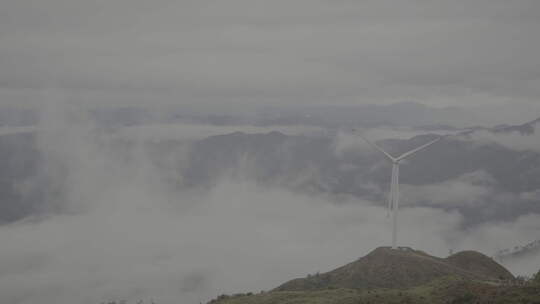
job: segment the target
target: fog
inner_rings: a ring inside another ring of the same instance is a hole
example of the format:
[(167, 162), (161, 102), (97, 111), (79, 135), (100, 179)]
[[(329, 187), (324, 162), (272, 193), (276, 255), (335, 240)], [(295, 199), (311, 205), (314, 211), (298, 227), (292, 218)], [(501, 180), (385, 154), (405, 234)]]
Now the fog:
[[(171, 184), (171, 172), (155, 167), (155, 156), (140, 146), (136, 146), (126, 155), (119, 154), (114, 145), (123, 135), (137, 142), (158, 141), (176, 134), (181, 139), (214, 134), (214, 127), (193, 128), (188, 126), (175, 126), (169, 131), (161, 124), (159, 132), (150, 132), (145, 128), (130, 128), (129, 132), (105, 131), (89, 118), (84, 107), (70, 106), (63, 102), (50, 102), (42, 111), (41, 122), (36, 129), (38, 148), (46, 154), (45, 160), (61, 184), (63, 201), (59, 210), (32, 217), (0, 227), (0, 243), (4, 245), (0, 253), (0, 303), (85, 303), (92, 304), (110, 300), (153, 300), (157, 303), (195, 303), (204, 302), (223, 293), (252, 292), (271, 289), (290, 279), (321, 271), (327, 271), (363, 256), (375, 248), (388, 245), (390, 237), (390, 221), (386, 217), (385, 203), (332, 194), (307, 194), (258, 183), (238, 175), (223, 177), (212, 187), (187, 189)], [(443, 203), (474, 203), (474, 196), (488, 195), (490, 178), (484, 173), (478, 172), (446, 184), (429, 186), (422, 189), (405, 189), (404, 194), (410, 200), (430, 200), (431, 205), (405, 204), (400, 215), (400, 243), (439, 256), (446, 256), (450, 250), (479, 250), (487, 254), (535, 239), (540, 231), (540, 215), (531, 214), (506, 222), (485, 222), (475, 226), (465, 226), (463, 216), (458, 212), (440, 208)], [(511, 266), (515, 273), (531, 274), (532, 268), (517, 264)], [(58, 167), (64, 168), (61, 172), (53, 171)], [(225, 127), (222, 132), (233, 131)]]
[(532, 133), (530, 134), (523, 134), (517, 131), (501, 133), (495, 133), (487, 131), (478, 131), (473, 133), (470, 139), (479, 144), (499, 144), (509, 149), (521, 151), (531, 151), (540, 152), (540, 123), (531, 125)]
[(33, 126), (26, 126), (24, 127), (0, 127), (0, 136), (5, 135), (15, 134), (28, 133), (36, 131), (36, 128)]
[(539, 110), (538, 65), (536, 58), (540, 45), (536, 37), (539, 27), (538, 2), (527, 0), (512, 1), (492, 0), (433, 2), (410, 0), (395, 3), (391, 1), (256, 1), (236, 0), (212, 2), (156, 0), (152, 2), (119, 0), (109, 1), (19, 0), (0, 3), (0, 35), (2, 51), (0, 66), (0, 102), (11, 104), (41, 104), (43, 95), (61, 91), (82, 102), (106, 105), (133, 105), (179, 104), (195, 107), (240, 111), (262, 105), (365, 104), (386, 104), (406, 100), (413, 100), (435, 106), (461, 106), (476, 110), (495, 124), (534, 119)]
[(475, 204), (484, 204), (491, 199), (495, 191), (492, 178), (484, 172), (474, 172), (458, 177), (457, 179), (449, 180), (443, 182), (426, 185), (402, 185), (402, 191), (405, 204), (418, 204), (425, 203), (444, 208), (450, 208), (458, 204), (470, 205)]

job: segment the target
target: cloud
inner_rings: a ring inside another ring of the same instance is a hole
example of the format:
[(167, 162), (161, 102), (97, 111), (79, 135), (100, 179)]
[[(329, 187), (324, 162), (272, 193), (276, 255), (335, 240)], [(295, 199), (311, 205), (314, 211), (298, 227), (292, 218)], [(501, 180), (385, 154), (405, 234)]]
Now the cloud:
[(372, 147), (360, 137), (352, 132), (345, 132), (341, 131), (337, 133), (337, 134), (333, 143), (334, 147), (334, 151), (337, 156), (341, 156), (346, 153), (360, 153), (365, 154), (363, 153), (369, 154), (373, 153)]
[[(36, 222), (23, 222), (0, 229), (0, 241), (11, 244), (0, 255), (3, 267), (0, 273), (1, 299), (6, 302), (33, 303), (94, 303), (108, 299), (153, 299), (165, 303), (204, 300), (223, 292), (256, 291), (273, 287), (288, 279), (318, 270), (327, 270), (357, 258), (377, 246), (385, 244), (390, 231), (381, 208), (362, 203), (338, 206), (321, 199), (295, 195), (283, 190), (262, 188), (250, 184), (223, 182), (207, 195), (195, 198), (197, 205), (186, 201), (186, 196), (180, 195), (174, 204), (167, 204), (162, 197), (137, 188), (120, 188), (107, 202), (81, 214), (55, 216)], [(404, 211), (403, 226), (409, 228), (402, 241), (424, 248), (445, 247), (438, 236), (450, 232), (460, 220), (459, 216), (425, 208)], [(423, 233), (425, 225), (434, 228), (429, 234)]]
[(481, 205), (487, 203), (495, 194), (495, 180), (487, 173), (483, 171), (478, 171), (465, 174), (455, 179), (445, 181), (440, 183), (423, 185), (411, 185), (405, 184), (401, 185), (401, 190), (403, 194), (405, 204), (416, 205), (420, 205), (437, 206), (447, 208), (453, 208), (462, 206)]
[(534, 124), (533, 127), (534, 133), (530, 134), (522, 134), (516, 131), (505, 133), (495, 133), (487, 131), (475, 131), (470, 136), (470, 140), (479, 144), (498, 144), (512, 150), (521, 151), (527, 151), (540, 152), (540, 129), (539, 124)]
[(0, 127), (0, 136), (5, 135), (16, 134), (27, 133), (31, 133), (36, 131), (36, 128), (34, 127)]
[[(484, 250), (488, 252), (494, 253), (500, 250), (517, 246), (522, 246), (538, 239), (540, 228), (537, 223), (540, 221), (540, 214), (524, 215), (515, 220), (486, 223), (480, 226), (473, 228), (466, 232), (467, 236), (461, 240), (460, 248), (468, 248), (474, 250)], [(514, 274), (525, 275), (529, 276), (539, 271), (538, 261), (540, 260), (540, 254), (535, 254), (527, 257), (523, 259), (509, 260), (505, 264)]]

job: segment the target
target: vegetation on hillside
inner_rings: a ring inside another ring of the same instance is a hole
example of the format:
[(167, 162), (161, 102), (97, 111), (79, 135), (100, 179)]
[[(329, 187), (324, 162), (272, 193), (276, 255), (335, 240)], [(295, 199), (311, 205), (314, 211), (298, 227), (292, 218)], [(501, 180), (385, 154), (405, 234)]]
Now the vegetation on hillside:
[(482, 304), (540, 304), (540, 284), (526, 284), (522, 286), (500, 285), (455, 277), (445, 277), (417, 287), (405, 289), (370, 289), (366, 290), (358, 289), (331, 288), (321, 290), (299, 291), (276, 291), (254, 295), (247, 295), (221, 296), (217, 299), (210, 301), (209, 304), (370, 304), (395, 304), (399, 303), (438, 304), (471, 304), (475, 303)]
[(456, 276), (469, 279), (498, 282), (515, 280), (513, 275), (500, 265), (488, 257), (480, 253), (469, 251), (457, 253), (445, 259), (432, 256), (424, 252), (406, 248), (395, 250), (385, 247), (380, 247), (356, 261), (329, 272), (292, 280), (278, 287), (276, 291), (293, 291), (316, 290), (330, 288), (372, 289), (377, 288), (408, 288), (418, 286), (446, 276)]
[(382, 247), (354, 262), (327, 273), (311, 275), (305, 278), (292, 280), (269, 292), (257, 294), (222, 295), (208, 303), (213, 304), (373, 304), (413, 303), (424, 304), (466, 304), (471, 303), (490, 304), (540, 304), (540, 272), (532, 279), (528, 280), (516, 278), (507, 270), (492, 259), (478, 252), (468, 251), (458, 253), (446, 258), (438, 258), (410, 248), (402, 248), (398, 250)]

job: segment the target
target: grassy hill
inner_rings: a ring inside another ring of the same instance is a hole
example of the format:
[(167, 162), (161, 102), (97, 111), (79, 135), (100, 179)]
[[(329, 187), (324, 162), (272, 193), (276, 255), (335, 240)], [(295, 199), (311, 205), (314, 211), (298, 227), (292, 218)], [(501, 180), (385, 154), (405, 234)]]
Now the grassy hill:
[(326, 273), (313, 275), (290, 281), (267, 293), (227, 296), (223, 295), (209, 303), (216, 304), (316, 304), (405, 303), (518, 303), (527, 303), (540, 304), (540, 284), (525, 286), (516, 286), (511, 284), (515, 279), (511, 273), (490, 258), (478, 252), (468, 251), (458, 253), (446, 258), (438, 258), (410, 248), (402, 248), (395, 250), (382, 246), (354, 262)]
[(455, 276), (463, 278), (490, 281), (510, 280), (514, 278), (512, 274), (490, 258), (478, 252), (460, 252), (445, 259), (432, 256), (420, 251), (407, 248), (400, 248), (400, 250), (393, 250), (387, 247), (380, 247), (356, 261), (329, 272), (290, 281), (278, 287), (276, 291), (295, 291), (334, 288), (372, 289), (377, 288), (409, 288), (427, 283), (435, 279), (447, 276)]
[(210, 302), (212, 304), (395, 304), (399, 303), (430, 304), (519, 304), (540, 304), (540, 284), (527, 286), (502, 286), (456, 277), (442, 277), (427, 284), (407, 289), (346, 289), (342, 288), (304, 291), (275, 291), (253, 295), (246, 295), (224, 296)]

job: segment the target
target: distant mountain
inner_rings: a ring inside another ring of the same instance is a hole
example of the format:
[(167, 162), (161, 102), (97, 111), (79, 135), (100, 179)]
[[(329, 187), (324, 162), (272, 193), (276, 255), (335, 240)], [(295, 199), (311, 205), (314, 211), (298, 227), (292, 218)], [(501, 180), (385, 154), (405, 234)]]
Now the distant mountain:
[[(288, 136), (280, 133), (258, 134), (237, 133), (210, 137), (195, 143), (190, 149), (192, 157), (183, 171), (184, 182), (188, 185), (211, 185), (226, 175), (242, 175), (261, 183), (281, 186), (301, 191), (345, 194), (377, 201), (384, 201), (389, 182), (390, 169), (385, 160), (368, 148), (357, 149), (353, 147), (336, 153), (336, 138), (331, 136), (310, 137), (304, 136)], [(415, 186), (429, 185), (459, 179), (470, 174), (481, 172), (488, 180), (484, 181), (470, 181), (489, 188), (495, 197), (499, 192), (506, 197), (511, 193), (514, 201), (507, 204), (499, 204), (495, 201), (485, 201), (491, 205), (491, 217), (513, 217), (521, 214), (540, 211), (540, 204), (533, 199), (535, 191), (540, 188), (540, 153), (532, 151), (518, 151), (493, 143), (478, 144), (473, 141), (451, 138), (447, 138), (420, 155), (411, 158), (402, 169), (401, 179), (404, 184)], [(378, 143), (391, 153), (397, 155), (431, 140), (436, 135), (424, 135), (405, 140), (398, 139), (386, 140)], [(486, 216), (481, 204), (463, 204), (457, 203), (440, 207), (451, 208), (459, 208), (465, 216), (473, 221), (484, 220), (478, 217)], [(420, 198), (412, 204), (418, 205), (431, 203)]]
[(523, 135), (530, 135), (535, 133), (535, 131), (537, 124), (540, 124), (540, 118), (539, 118), (535, 120), (521, 125), (509, 126), (507, 125), (497, 126), (491, 129), (492, 132), (497, 133), (505, 133), (518, 132)]
[[(148, 159), (165, 172), (177, 171), (172, 176), (182, 177), (169, 182), (176, 187), (210, 187), (225, 177), (247, 178), (262, 184), (284, 187), (292, 190), (313, 193), (342, 194), (381, 202), (385, 200), (389, 181), (390, 169), (384, 159), (370, 148), (351, 147), (339, 150), (339, 137), (334, 134), (311, 136), (291, 136), (276, 132), (253, 134), (237, 132), (207, 138), (187, 143), (175, 140), (152, 141), (144, 144)], [(447, 138), (420, 155), (413, 157), (402, 167), (401, 178), (405, 185), (418, 186), (442, 183), (480, 172), (488, 180), (484, 181), (473, 180), (468, 182), (485, 186), (496, 196), (499, 192), (505, 199), (501, 202), (488, 197), (479, 204), (449, 204), (440, 207), (459, 210), (465, 217), (467, 223), (477, 223), (484, 220), (507, 219), (533, 212), (540, 212), (536, 191), (540, 188), (540, 153), (533, 151), (519, 151), (494, 143), (475, 143), (472, 136), (469, 140)], [(10, 222), (43, 210), (49, 210), (48, 202), (60, 201), (62, 168), (43, 168), (56, 165), (46, 162), (36, 142), (35, 133), (0, 136), (0, 221)], [(379, 142), (386, 150), (397, 155), (432, 139), (437, 135), (423, 135), (407, 139), (392, 139)], [(123, 140), (111, 147), (117, 150), (115, 155), (128, 157), (135, 143)], [(429, 197), (420, 197), (409, 204), (430, 205)], [(486, 214), (481, 203), (490, 204), (490, 213)], [(355, 144), (353, 139), (353, 145), (361, 143), (359, 138)], [(171, 166), (171, 159), (176, 164)]]
[[(118, 107), (113, 106), (97, 107), (88, 110), (88, 117), (96, 121), (99, 126), (127, 126), (145, 123), (189, 123), (219, 125), (237, 125), (242, 124), (263, 126), (282, 125), (307, 125), (334, 128), (361, 127), (407, 127), (425, 130), (456, 130), (475, 126), (490, 125), (490, 121), (483, 119), (474, 111), (458, 107), (433, 107), (411, 101), (407, 101), (384, 105), (373, 104), (345, 105), (297, 106), (267, 107), (251, 112), (245, 112), (230, 111), (219, 113), (195, 111), (184, 107), (175, 107), (163, 109), (154, 109), (143, 107), (130, 106)], [(40, 113), (37, 109), (10, 107), (0, 107), (0, 126), (23, 126), (34, 125), (39, 122)], [(502, 130), (508, 127), (526, 132), (530, 131), (526, 124), (521, 126), (513, 126), (501, 125), (494, 128)]]
[(502, 262), (509, 260), (518, 259), (531, 256), (538, 255), (540, 254), (540, 240), (536, 240), (532, 242), (522, 246), (517, 246), (510, 248), (498, 251), (494, 256), (495, 259)]
[(275, 291), (294, 291), (336, 288), (366, 289), (381, 288), (409, 288), (425, 284), (439, 278), (447, 276), (455, 276), (467, 279), (488, 280), (511, 280), (515, 277), (502, 266), (483, 254), (471, 251), (458, 253), (445, 259), (431, 256), (423, 252), (407, 248), (400, 248), (400, 250), (393, 250), (382, 246), (354, 262), (327, 273), (313, 275), (309, 277), (290, 281), (278, 287)]
[(304, 125), (333, 128), (390, 126), (418, 128), (436, 130), (449, 130), (466, 127), (476, 124), (482, 123), (474, 113), (457, 107), (435, 108), (420, 103), (407, 101), (386, 105), (367, 104), (351, 105), (283, 106), (264, 107), (253, 112), (245, 113), (233, 112), (211, 113), (183, 111), (179, 109), (168, 111), (159, 115), (164, 122), (179, 122), (218, 125), (232, 125), (245, 124), (261, 126), (286, 125)]
[(297, 124), (320, 125), (331, 127), (344, 127), (348, 126), (363, 127), (394, 126), (400, 126), (430, 128), (438, 127), (446, 129), (469, 127), (481, 122), (474, 113), (457, 107), (435, 108), (420, 103), (407, 101), (388, 105), (378, 105), (372, 104), (348, 106), (308, 106), (284, 108), (267, 108), (260, 112), (258, 121), (269, 125), (276, 124)]

